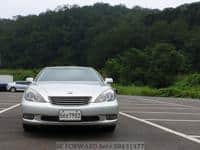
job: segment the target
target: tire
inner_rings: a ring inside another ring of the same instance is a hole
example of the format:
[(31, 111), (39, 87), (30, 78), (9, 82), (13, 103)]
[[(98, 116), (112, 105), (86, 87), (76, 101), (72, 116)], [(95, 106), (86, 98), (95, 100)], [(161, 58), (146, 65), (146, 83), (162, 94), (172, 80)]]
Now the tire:
[(16, 93), (16, 88), (12, 87), (11, 86), (10, 91), (14, 93), (15, 91)]
[(34, 130), (33, 126), (25, 124), (23, 124), (23, 128), (25, 132), (32, 132)]
[(104, 128), (106, 132), (114, 132), (116, 128), (116, 125), (111, 125), (109, 126), (105, 126)]

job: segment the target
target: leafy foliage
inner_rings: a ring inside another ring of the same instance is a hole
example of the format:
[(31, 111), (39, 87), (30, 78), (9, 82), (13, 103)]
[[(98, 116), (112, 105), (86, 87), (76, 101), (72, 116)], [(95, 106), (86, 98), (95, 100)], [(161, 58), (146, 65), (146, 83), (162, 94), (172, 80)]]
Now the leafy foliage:
[[(186, 76), (183, 78), (179, 79), (171, 86), (167, 88), (163, 88), (159, 89), (146, 86), (138, 86), (132, 85), (126, 86), (118, 84), (115, 84), (114, 86), (119, 94), (126, 95), (132, 95), (153, 96), (172, 97), (181, 97), (198, 98), (199, 100), (200, 96), (200, 85), (197, 78), (199, 78), (200, 74), (191, 74), (193, 75)], [(194, 84), (193, 82), (191, 85), (191, 81), (196, 83)]]
[(159, 44), (156, 44), (155, 46), (147, 48), (146, 50), (131, 49), (127, 51), (115, 58), (108, 60), (105, 66), (106, 72), (108, 72), (110, 76), (112, 76), (121, 83), (128, 84), (134, 83), (136, 85), (145, 85), (147, 84), (154, 87), (164, 87), (170, 85), (175, 79), (176, 75), (183, 72), (184, 71), (185, 63), (185, 59), (184, 55), (179, 52), (179, 51), (175, 49), (175, 47), (169, 44), (163, 43)]

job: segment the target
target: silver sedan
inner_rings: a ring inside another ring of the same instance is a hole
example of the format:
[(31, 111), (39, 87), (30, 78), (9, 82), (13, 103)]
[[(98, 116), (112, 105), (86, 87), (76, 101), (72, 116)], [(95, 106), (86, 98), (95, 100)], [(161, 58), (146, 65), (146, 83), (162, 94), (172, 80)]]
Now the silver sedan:
[(109, 131), (114, 131), (117, 124), (118, 118), (118, 105), (117, 98), (115, 92), (110, 85), (113, 81), (112, 78), (106, 78), (105, 81), (98, 72), (92, 68), (86, 67), (47, 67), (42, 70), (35, 79), (25, 92), (22, 99), (22, 103), (23, 123), (24, 130), (31, 130), (34, 125), (98, 125), (105, 127)]
[(17, 81), (9, 83), (8, 83), (7, 87), (7, 91), (15, 92), (18, 91), (25, 91), (28, 87), (31, 82), (27, 81)]

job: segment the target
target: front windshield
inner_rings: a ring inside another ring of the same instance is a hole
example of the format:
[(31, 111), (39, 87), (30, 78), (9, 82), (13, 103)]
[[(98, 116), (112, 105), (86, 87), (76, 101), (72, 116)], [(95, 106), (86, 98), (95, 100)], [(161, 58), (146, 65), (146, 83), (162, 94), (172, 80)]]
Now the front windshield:
[(99, 74), (94, 70), (90, 68), (47, 68), (43, 70), (36, 80), (39, 81), (87, 81), (102, 82), (102, 80)]

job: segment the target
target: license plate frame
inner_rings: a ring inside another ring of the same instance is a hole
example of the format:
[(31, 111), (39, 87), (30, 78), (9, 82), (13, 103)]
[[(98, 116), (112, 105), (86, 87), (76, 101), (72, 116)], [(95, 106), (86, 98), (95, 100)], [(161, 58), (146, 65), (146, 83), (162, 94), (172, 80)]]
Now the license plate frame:
[(59, 120), (62, 121), (81, 121), (82, 117), (81, 111), (79, 110), (69, 110), (63, 109), (65, 110), (61, 109), (63, 110), (59, 110)]

